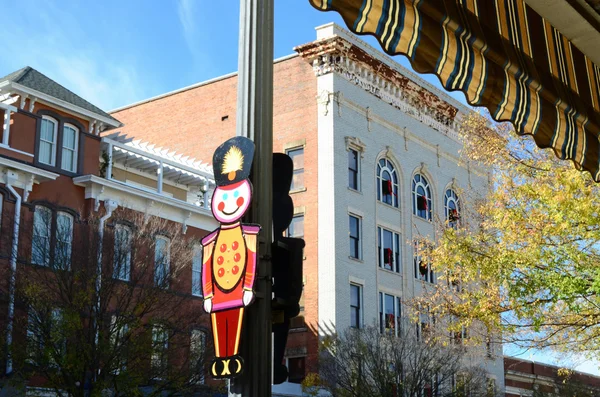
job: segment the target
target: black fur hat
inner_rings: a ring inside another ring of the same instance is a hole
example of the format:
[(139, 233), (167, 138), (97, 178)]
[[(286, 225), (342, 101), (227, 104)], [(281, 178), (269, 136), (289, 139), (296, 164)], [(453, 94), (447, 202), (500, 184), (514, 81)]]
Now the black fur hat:
[(250, 139), (240, 136), (236, 136), (226, 141), (216, 149), (213, 155), (213, 169), (215, 182), (217, 186), (224, 186), (236, 183), (248, 178), (249, 176), (253, 160), (255, 145)]

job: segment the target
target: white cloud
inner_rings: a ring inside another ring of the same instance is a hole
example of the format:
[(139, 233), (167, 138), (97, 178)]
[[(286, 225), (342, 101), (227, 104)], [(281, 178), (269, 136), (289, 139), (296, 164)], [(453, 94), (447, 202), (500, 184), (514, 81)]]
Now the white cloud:
[[(44, 7), (34, 6), (35, 10), (27, 9), (22, 10), (22, 19), (18, 14), (13, 18), (6, 18), (0, 26), (0, 37), (3, 37), (3, 53), (9, 55), (0, 60), (0, 66), (6, 74), (27, 65), (31, 66), (103, 110), (110, 110), (116, 107), (137, 101), (147, 96), (147, 89), (140, 80), (133, 61), (117, 57), (108, 50), (100, 47), (100, 43), (93, 43), (86, 39), (86, 31), (92, 27), (79, 25), (78, 20), (59, 7), (53, 7), (49, 1)], [(71, 21), (68, 25), (63, 21)]]
[(195, 16), (196, 14), (194, 4), (194, 0), (178, 0), (177, 5), (177, 11), (180, 22), (182, 26), (183, 34), (185, 40), (188, 47), (194, 58), (201, 54), (198, 53), (197, 38), (198, 30), (195, 21)]

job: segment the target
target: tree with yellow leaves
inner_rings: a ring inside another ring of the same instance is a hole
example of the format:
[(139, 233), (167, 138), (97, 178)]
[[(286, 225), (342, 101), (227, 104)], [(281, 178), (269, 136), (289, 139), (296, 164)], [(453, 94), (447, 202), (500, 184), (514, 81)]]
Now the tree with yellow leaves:
[(480, 114), (473, 114), (465, 119), (462, 125), (465, 159), (491, 171), (490, 189), (485, 197), (469, 197), (468, 192), (463, 192), (463, 212), (460, 216), (460, 227), (453, 228), (440, 224), (439, 232), (428, 257), (439, 277), (435, 291), (421, 298), (432, 312), (460, 320), (453, 326), (460, 327), (484, 323), (486, 329), (524, 347), (544, 348), (548, 347), (585, 354), (590, 357), (600, 357), (600, 186), (587, 174), (574, 169), (571, 161), (561, 161), (548, 149), (538, 149), (530, 137), (518, 137), (509, 125), (494, 123)]

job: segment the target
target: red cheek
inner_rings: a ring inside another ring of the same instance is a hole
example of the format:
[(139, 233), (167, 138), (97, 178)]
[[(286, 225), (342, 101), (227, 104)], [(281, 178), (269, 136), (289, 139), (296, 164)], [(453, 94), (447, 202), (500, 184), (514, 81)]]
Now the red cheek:
[(236, 202), (237, 206), (240, 207), (244, 204), (244, 199), (243, 197), (239, 197)]
[(224, 202), (220, 202), (218, 205), (218, 207), (217, 207), (219, 211), (223, 211), (225, 207), (225, 203)]

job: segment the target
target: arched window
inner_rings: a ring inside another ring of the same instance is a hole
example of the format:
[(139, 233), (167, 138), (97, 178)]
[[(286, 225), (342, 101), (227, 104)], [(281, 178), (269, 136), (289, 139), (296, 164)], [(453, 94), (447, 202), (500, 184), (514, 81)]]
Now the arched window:
[(170, 240), (164, 236), (157, 235), (155, 238), (155, 264), (154, 279), (156, 285), (162, 288), (168, 288), (169, 284), (170, 253)]
[(399, 203), (398, 196), (398, 179), (397, 174), (393, 165), (388, 159), (383, 158), (379, 160), (377, 167), (377, 199), (382, 202), (395, 207), (398, 207)]
[(417, 216), (430, 221), (432, 218), (432, 196), (429, 183), (425, 177), (420, 174), (416, 174), (413, 179), (412, 185), (413, 203), (413, 214)]
[(206, 351), (207, 331), (200, 329), (194, 329), (191, 331), (190, 342), (190, 364), (196, 373), (198, 377), (197, 379), (199, 384), (204, 384), (205, 380), (204, 369), (204, 363), (207, 356)]
[(54, 251), (54, 266), (59, 269), (65, 270), (69, 270), (71, 266), (72, 243), (73, 239), (73, 227), (74, 221), (73, 216), (65, 212), (58, 212), (56, 219), (56, 229), (55, 233), (56, 241)]
[(61, 169), (72, 172), (77, 172), (77, 164), (78, 140), (79, 130), (74, 125), (70, 124), (64, 124), (63, 129), (62, 143), (61, 164)]
[(450, 227), (455, 228), (457, 227), (460, 219), (460, 204), (458, 196), (453, 189), (447, 189), (445, 193), (444, 202), (444, 209), (447, 223)]
[(126, 281), (130, 281), (131, 265), (132, 233), (131, 228), (122, 224), (118, 224), (115, 226), (114, 239), (113, 277), (120, 280)]
[(192, 267), (192, 295), (202, 297), (203, 297), (201, 275), (202, 277), (202, 254), (203, 256), (202, 247), (200, 244), (195, 244), (193, 248)]
[(57, 134), (58, 122), (54, 119), (44, 115), (41, 122), (40, 139), (38, 153), (38, 162), (55, 167), (56, 157)]
[(52, 212), (49, 208), (42, 206), (36, 206), (34, 212), (32, 246), (32, 263), (44, 266), (50, 266), (50, 261), (51, 234), (52, 220)]

